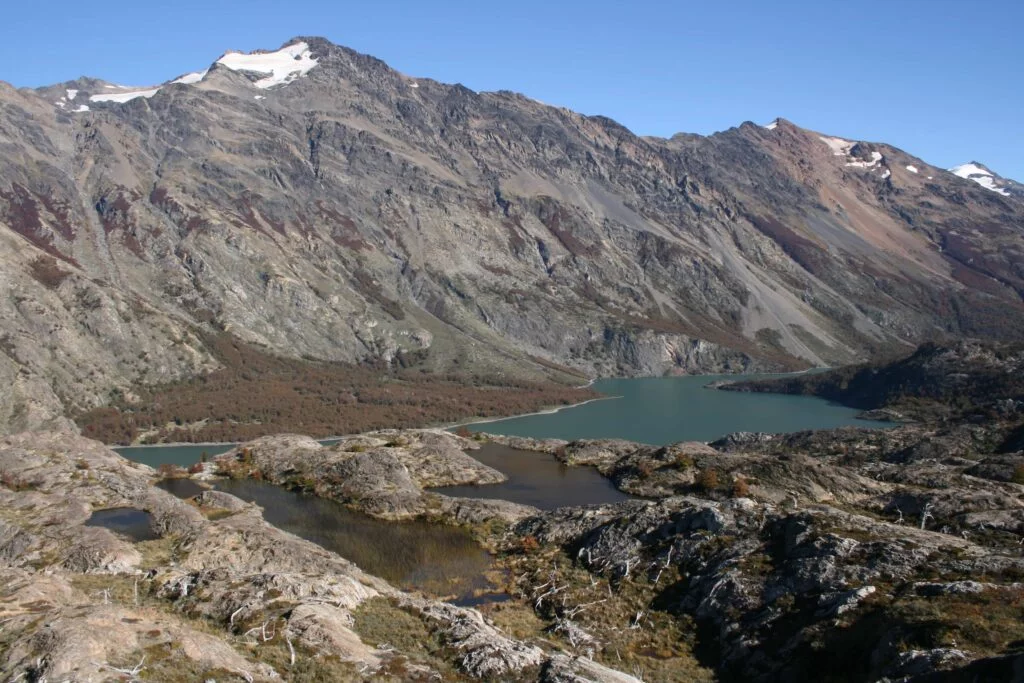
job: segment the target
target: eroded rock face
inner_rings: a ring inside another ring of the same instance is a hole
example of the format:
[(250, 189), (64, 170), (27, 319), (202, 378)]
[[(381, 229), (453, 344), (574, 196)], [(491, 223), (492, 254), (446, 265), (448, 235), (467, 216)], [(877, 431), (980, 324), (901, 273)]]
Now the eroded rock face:
[[(223, 492), (202, 492), (193, 505), (153, 486), (156, 474), (151, 468), (129, 462), (98, 443), (65, 433), (15, 435), (0, 441), (0, 576), (6, 591), (0, 605), (3, 643), (0, 670), (5, 679), (116, 680), (141, 676), (164, 680), (238, 679), (269, 681), (312, 675), (324, 680), (386, 679), (399, 669), (430, 679), (439, 660), (417, 661), (417, 653), (367, 645), (356, 631), (353, 613), (370, 600), (390, 600), (450, 646), (447, 664), (472, 678), (534, 680), (561, 655), (504, 634), (477, 611), (402, 592), (337, 555), (265, 523), (259, 509)], [(272, 463), (271, 444), (287, 466), (300, 465), (303, 452), (345, 484), (343, 473), (381, 485), (376, 472), (391, 473), (414, 456), (414, 444), (423, 444), (428, 457), (405, 471), (409, 483), (496, 477), (494, 471), (458, 455), (448, 459), (443, 448), (465, 446), (458, 437), (435, 432), (386, 434), (408, 440), (405, 445), (388, 447), (385, 439), (370, 434), (350, 441), (384, 449), (385, 467), (373, 466), (373, 447), (336, 460), (316, 443), (296, 436), (263, 443), (264, 454), (249, 458)], [(134, 542), (107, 529), (83, 526), (94, 510), (126, 506), (148, 512), (156, 540)], [(470, 522), (493, 519), (495, 514), (518, 520), (537, 511), (494, 500), (492, 515), (473, 501), (458, 501), (450, 514)], [(576, 662), (567, 669), (585, 674), (580, 680), (632, 680), (594, 663)], [(360, 463), (350, 470), (331, 470), (339, 463)], [(404, 487), (422, 497), (420, 487)]]

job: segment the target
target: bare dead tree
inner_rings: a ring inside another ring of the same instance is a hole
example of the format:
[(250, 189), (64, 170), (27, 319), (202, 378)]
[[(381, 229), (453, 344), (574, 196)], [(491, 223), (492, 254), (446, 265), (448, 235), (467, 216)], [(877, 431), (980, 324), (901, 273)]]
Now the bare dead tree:
[(925, 530), (928, 519), (934, 520), (934, 516), (930, 513), (933, 506), (932, 502), (928, 502), (923, 508), (920, 522), (920, 529)]
[(290, 653), (290, 665), (294, 666), (296, 662), (296, 654), (290, 637), (290, 633), (286, 629), (284, 632), (284, 638)]
[(102, 669), (107, 669), (120, 674), (128, 676), (132, 679), (135, 679), (144, 668), (145, 654), (138, 664), (131, 668), (117, 668), (104, 663), (92, 662), (98, 667)]

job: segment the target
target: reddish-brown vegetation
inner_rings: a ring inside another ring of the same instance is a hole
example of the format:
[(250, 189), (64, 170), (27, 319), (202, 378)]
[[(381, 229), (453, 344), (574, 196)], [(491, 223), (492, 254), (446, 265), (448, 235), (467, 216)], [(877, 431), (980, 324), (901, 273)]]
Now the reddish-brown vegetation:
[(709, 493), (719, 488), (720, 484), (719, 476), (716, 470), (709, 468), (700, 470), (697, 476), (697, 485), (704, 491)]
[(86, 436), (110, 443), (132, 443), (142, 432), (155, 431), (146, 441), (194, 442), (246, 440), (269, 434), (291, 432), (320, 437), (386, 428), (408, 427), (450, 422), (474, 416), (487, 417), (531, 412), (545, 406), (570, 404), (597, 396), (594, 392), (552, 383), (540, 383), (471, 375), (432, 375), (404, 367), (390, 369), (279, 358), (248, 346), (227, 334), (208, 341), (224, 368), (207, 375), (169, 385), (138, 388), (139, 401), (131, 404), (122, 401), (76, 416)]
[(749, 485), (745, 478), (740, 476), (733, 480), (732, 493), (733, 497), (742, 498), (748, 497), (750, 493)]
[(30, 263), (30, 273), (36, 280), (48, 288), (55, 289), (71, 274), (59, 267), (55, 259), (49, 256), (40, 256)]

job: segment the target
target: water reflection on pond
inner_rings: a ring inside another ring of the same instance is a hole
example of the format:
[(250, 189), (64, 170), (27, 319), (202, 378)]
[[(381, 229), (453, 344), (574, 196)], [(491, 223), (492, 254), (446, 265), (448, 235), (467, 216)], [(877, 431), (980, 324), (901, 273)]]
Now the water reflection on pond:
[(357, 564), (360, 568), (401, 588), (421, 590), (436, 596), (457, 596), (465, 598), (494, 587), (484, 575), (490, 568), (490, 556), (464, 530), (423, 521), (383, 521), (349, 510), (337, 502), (285, 489), (268, 483), (250, 480), (223, 480), (217, 482), (216, 488), (263, 507), (265, 520), (277, 527), (313, 542)]
[(187, 478), (169, 478), (160, 480), (155, 486), (172, 494), (179, 498), (184, 499), (191, 498), (200, 494), (206, 490), (195, 481)]
[(591, 467), (568, 467), (549, 454), (515, 449), (496, 443), (484, 443), (479, 450), (466, 451), (470, 456), (506, 475), (509, 480), (499, 484), (454, 486), (431, 489), (438, 493), (455, 497), (502, 499), (547, 510), (568, 506), (618, 502), (630, 499), (628, 495), (616, 489), (611, 482)]
[(127, 537), (135, 542), (153, 540), (160, 537), (151, 529), (151, 516), (147, 511), (131, 508), (113, 508), (94, 511), (84, 525), (105, 528), (117, 534)]

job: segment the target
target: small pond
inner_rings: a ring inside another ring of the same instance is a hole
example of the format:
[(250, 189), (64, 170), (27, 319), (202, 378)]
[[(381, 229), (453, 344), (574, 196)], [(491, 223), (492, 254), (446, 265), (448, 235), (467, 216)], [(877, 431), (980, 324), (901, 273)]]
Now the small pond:
[(265, 520), (281, 529), (315, 543), (357, 564), (360, 568), (401, 588), (418, 590), (440, 597), (455, 596), (469, 601), (476, 594), (494, 589), (486, 575), (491, 567), (491, 556), (462, 529), (421, 521), (384, 521), (350, 510), (337, 502), (289, 490), (268, 483), (250, 480), (220, 480), (215, 488), (262, 507)]
[(171, 493), (177, 497), (183, 499), (191, 498), (200, 494), (206, 490), (195, 481), (187, 478), (168, 478), (161, 480), (155, 484), (156, 487)]
[(453, 486), (430, 489), (438, 493), (455, 497), (501, 499), (549, 510), (564, 506), (619, 502), (631, 498), (618, 490), (592, 467), (568, 467), (549, 454), (515, 449), (495, 443), (484, 443), (479, 450), (467, 451), (470, 456), (508, 476), (508, 481), (498, 484)]
[(131, 508), (113, 508), (94, 511), (85, 526), (101, 527), (128, 538), (135, 542), (153, 540), (160, 537), (151, 528), (151, 516), (147, 511)]

